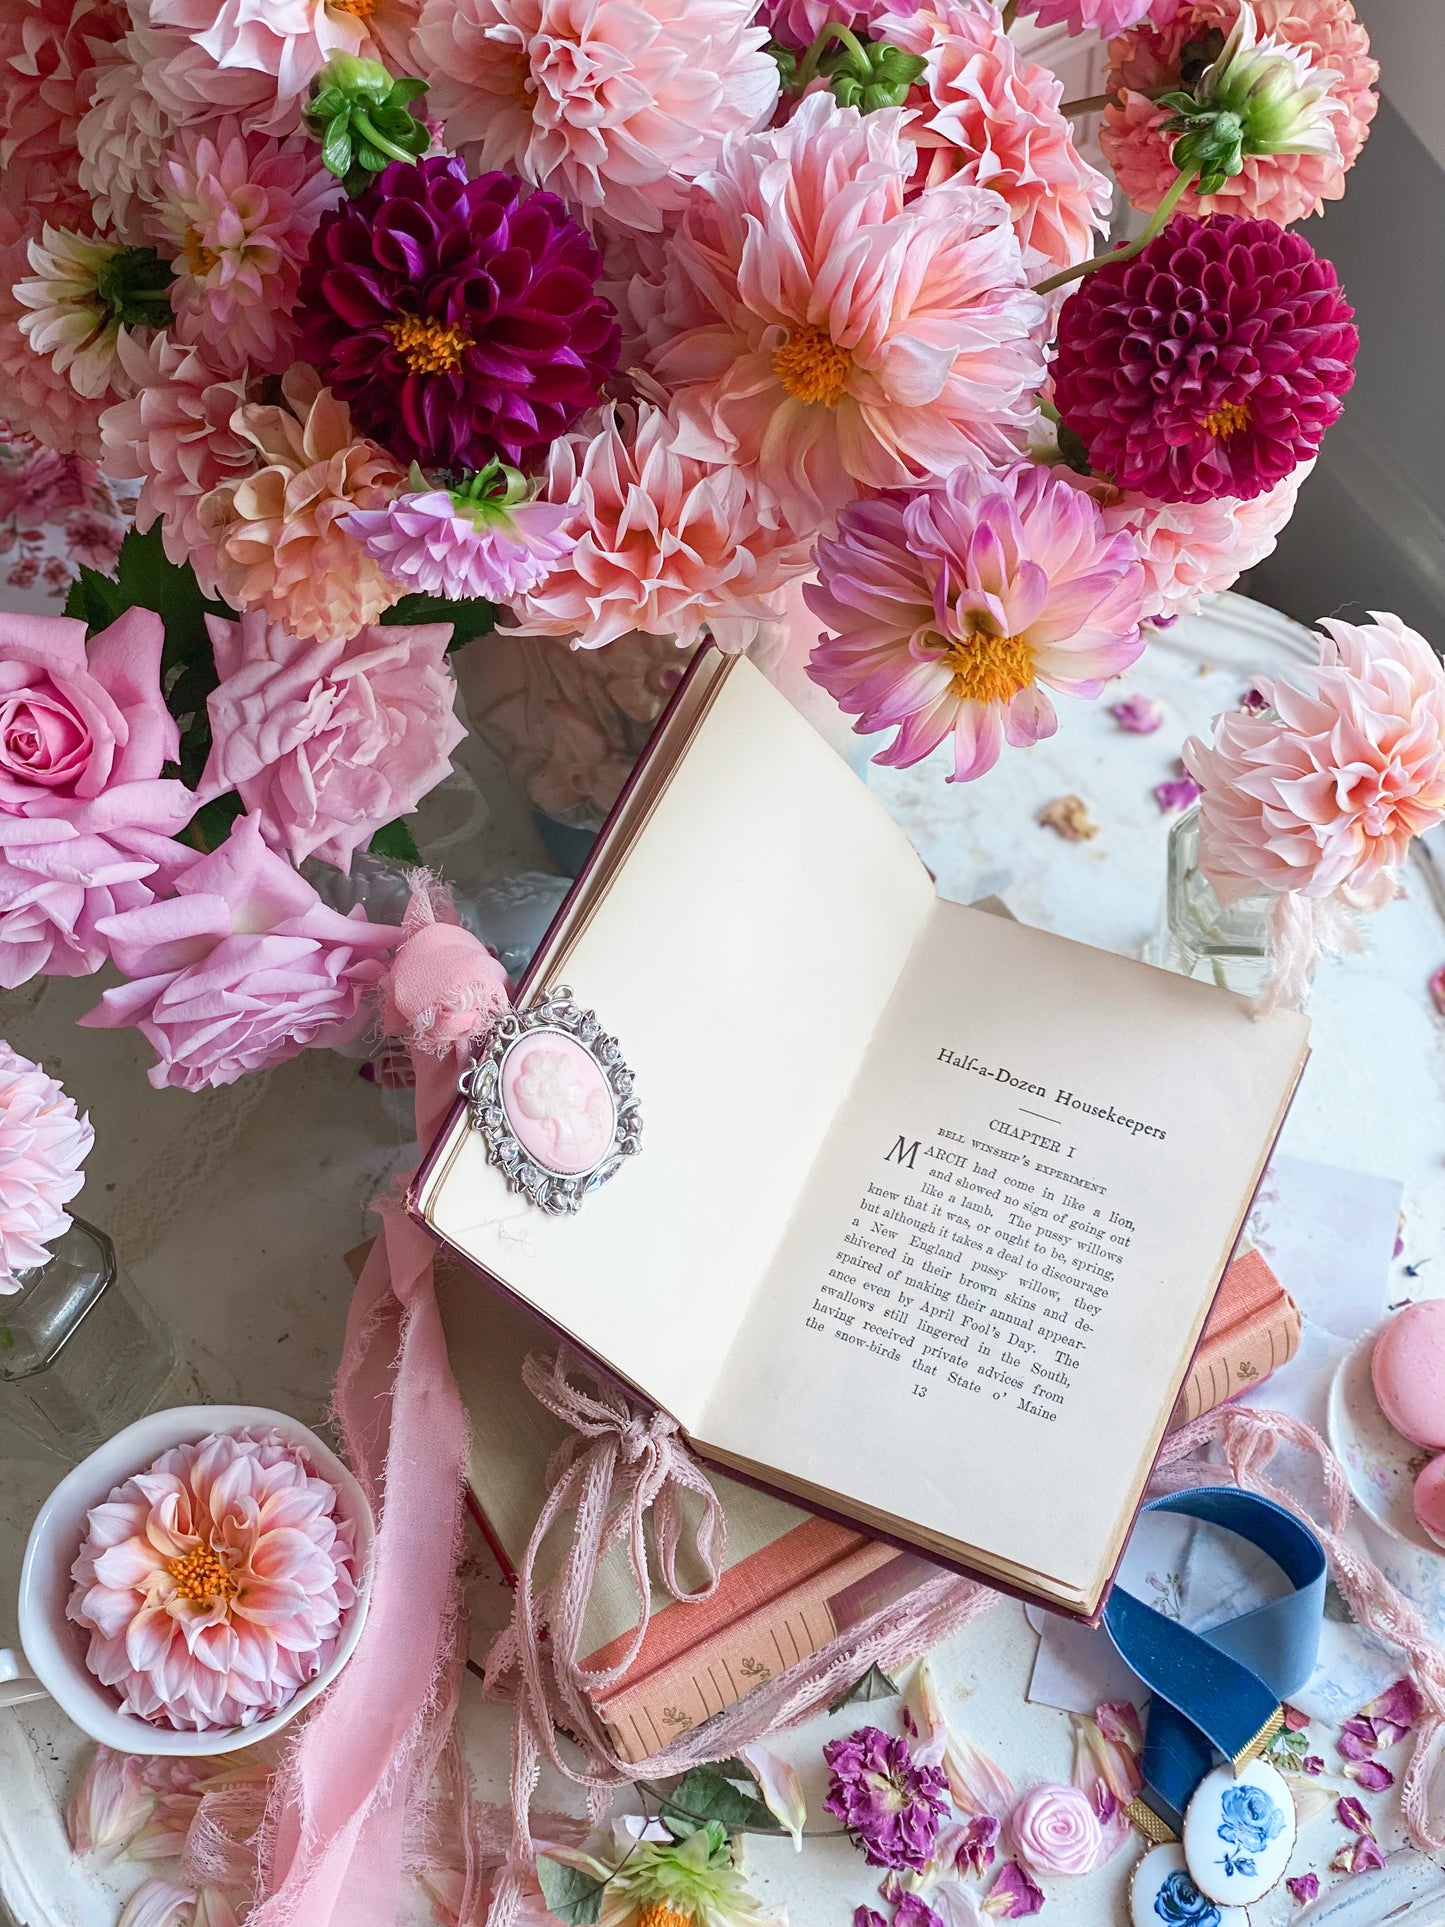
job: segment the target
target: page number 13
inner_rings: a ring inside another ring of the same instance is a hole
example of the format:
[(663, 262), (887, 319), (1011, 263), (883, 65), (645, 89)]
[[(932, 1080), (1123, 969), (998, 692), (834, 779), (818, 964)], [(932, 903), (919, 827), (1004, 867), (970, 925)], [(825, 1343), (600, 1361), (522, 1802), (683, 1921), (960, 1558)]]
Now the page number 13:
[(914, 1396), (918, 1398), (926, 1398), (928, 1391), (928, 1387), (924, 1384), (918, 1383), (914, 1383), (911, 1388)]

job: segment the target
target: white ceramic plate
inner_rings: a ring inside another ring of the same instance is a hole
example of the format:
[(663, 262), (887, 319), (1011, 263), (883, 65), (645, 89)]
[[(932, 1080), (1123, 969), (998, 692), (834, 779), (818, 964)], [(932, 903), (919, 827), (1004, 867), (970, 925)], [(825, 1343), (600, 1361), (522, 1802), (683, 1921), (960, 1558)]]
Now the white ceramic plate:
[(1388, 1423), (1376, 1399), (1371, 1376), (1372, 1350), (1388, 1319), (1361, 1336), (1340, 1363), (1331, 1386), (1328, 1409), (1329, 1443), (1347, 1472), (1353, 1494), (1368, 1516), (1391, 1536), (1438, 1556), (1445, 1555), (1415, 1519), (1412, 1500), (1415, 1478), (1436, 1454), (1407, 1440)]

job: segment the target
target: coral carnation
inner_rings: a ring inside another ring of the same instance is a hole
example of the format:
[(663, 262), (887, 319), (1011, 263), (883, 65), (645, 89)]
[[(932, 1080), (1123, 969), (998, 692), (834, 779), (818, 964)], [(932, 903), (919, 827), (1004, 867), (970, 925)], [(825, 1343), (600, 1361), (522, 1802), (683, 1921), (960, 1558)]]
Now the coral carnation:
[(589, 217), (597, 213), (622, 226), (655, 231), (684, 201), (688, 181), (717, 161), (725, 136), (750, 130), (768, 117), (778, 97), (779, 75), (747, 0), (427, 0), (414, 41), (433, 88), (432, 102), (446, 124), (448, 142), (483, 168), (507, 167), (562, 196)]
[(282, 379), (285, 407), (247, 404), (234, 413), (233, 427), (260, 455), (257, 471), (220, 484), (201, 500), (196, 515), (216, 554), (216, 576), (227, 600), (239, 609), (261, 608), (295, 635), (320, 639), (353, 635), (397, 599), (399, 592), (344, 527), (352, 509), (381, 506), (403, 478), (402, 470), (376, 445), (354, 433), (346, 405), (318, 382), (314, 369), (296, 363)]
[(178, 566), (190, 561), (205, 592), (215, 588), (214, 549), (200, 519), (199, 504), (208, 493), (252, 467), (256, 449), (231, 427), (231, 418), (246, 398), (243, 380), (222, 380), (199, 349), (162, 333), (145, 345), (121, 343), (118, 355), (130, 397), (107, 408), (100, 421), (107, 469), (112, 476), (142, 480), (135, 512), (136, 528), (145, 533), (159, 518), (165, 555)]
[(1056, 404), (1066, 425), (1083, 440), (1093, 471), (1157, 501), (1201, 502), (1221, 495), (1247, 500), (1271, 488), (1315, 454), (1353, 379), (1357, 334), (1333, 269), (1300, 237), (1261, 220), (1216, 216), (1169, 225), (1133, 260), (1104, 266), (1085, 279), (1061, 310), (1054, 372)]
[(455, 685), (445, 659), (451, 623), (368, 627), (347, 641), (299, 641), (255, 611), (236, 622), (207, 618), (219, 682), (207, 700), (213, 745), (198, 793), (200, 801), (236, 790), (273, 847), (286, 851), (297, 865), (313, 854), (342, 869), (377, 830), (412, 811), (450, 771), (450, 753), (467, 733), (454, 712)]
[(612, 306), (595, 292), (601, 256), (552, 193), (528, 193), (516, 178), (497, 172), (470, 181), (461, 160), (441, 156), (390, 165), (362, 195), (322, 218), (300, 288), (303, 345), (359, 422), (406, 461), (477, 470), (497, 456), (525, 470), (596, 400), (616, 362), (620, 333)]
[(0, 410), (7, 425), (57, 450), (96, 459), (102, 452), (99, 418), (109, 396), (90, 398), (79, 395), (64, 373), (57, 370), (49, 356), (35, 353), (22, 326), (30, 312), (14, 295), (15, 285), (30, 274), (29, 242), (36, 230), (24, 227), (8, 209), (0, 205), (0, 394), (4, 394)]
[(182, 338), (204, 342), (210, 362), (224, 373), (239, 372), (250, 360), (261, 370), (280, 369), (295, 331), (289, 320), (310, 238), (323, 212), (341, 197), (340, 183), (317, 166), (314, 142), (302, 135), (279, 142), (256, 135), (243, 136), (233, 118), (205, 132), (181, 132), (158, 166), (152, 229), (176, 260), (172, 300)]
[(1018, 244), (1002, 197), (952, 180), (930, 187), (905, 205), (917, 158), (902, 109), (861, 114), (817, 93), (806, 98), (785, 126), (729, 143), (719, 168), (698, 182), (675, 241), (675, 272), (712, 311), (707, 324), (686, 329), (655, 356), (655, 372), (676, 396), (679, 452), (704, 460), (740, 463), (755, 481), (764, 510), (802, 535), (829, 521), (860, 485), (892, 488), (948, 472), (965, 460), (1010, 460), (1030, 421), (1042, 369), (1043, 302), (1026, 287)]
[(1393, 615), (1377, 613), (1369, 626), (1324, 621), (1318, 666), (1291, 681), (1273, 678), (1256, 684), (1265, 710), (1232, 712), (1217, 719), (1212, 745), (1192, 738), (1183, 749), (1186, 767), (1201, 785), (1200, 862), (1208, 874), (1234, 888), (1247, 883), (1319, 899), (1343, 891), (1388, 896), (1411, 839), (1445, 819), (1445, 670), (1425, 640)]
[(334, 1486), (315, 1474), (301, 1450), (274, 1429), (211, 1435), (170, 1449), (89, 1513), (86, 1537), (74, 1566), (67, 1616), (90, 1634), (87, 1666), (132, 1715), (185, 1732), (246, 1727), (280, 1710), (328, 1663), (356, 1594), (353, 1537)]
[(1021, 747), (1053, 734), (1058, 722), (1045, 687), (1089, 698), (1137, 658), (1143, 647), (1139, 632), (1142, 571), (1128, 535), (1108, 535), (1093, 501), (1044, 469), (1024, 467), (1001, 479), (978, 469), (960, 468), (940, 488), (907, 499), (896, 495), (853, 503), (840, 518), (838, 535), (818, 545), (819, 584), (804, 587), (805, 601), (830, 631), (810, 658), (809, 672), (857, 721), (859, 734), (896, 727), (899, 734), (874, 760), (896, 766), (912, 765), (952, 735), (955, 780), (970, 780), (993, 768), (1004, 742)]
[[(1330, 91), (1346, 110), (1334, 122), (1339, 154), (1291, 153), (1245, 156), (1242, 172), (1226, 180), (1214, 195), (1189, 202), (1198, 211), (1259, 215), (1285, 226), (1316, 212), (1344, 193), (1344, 176), (1363, 145), (1376, 110), (1377, 63), (1370, 57), (1368, 37), (1349, 0), (1252, 0), (1259, 32), (1301, 52), (1316, 67), (1338, 75)], [(1164, 130), (1173, 110), (1148, 96), (1151, 91), (1180, 89), (1186, 49), (1208, 44), (1213, 33), (1221, 44), (1240, 16), (1240, 0), (1186, 0), (1166, 18), (1162, 12), (1111, 43), (1109, 86), (1120, 100), (1106, 109), (1100, 141), (1126, 195), (1137, 208), (1152, 212), (1177, 175), (1170, 155), (1177, 136)]]
[(1077, 153), (1069, 120), (1059, 111), (1064, 89), (1054, 73), (1023, 58), (1001, 25), (993, 0), (933, 0), (919, 10), (883, 13), (874, 30), (879, 38), (926, 59), (926, 72), (907, 100), (917, 115), (907, 134), (918, 145), (920, 179), (931, 182), (952, 178), (996, 191), (1007, 201), (1031, 280), (1088, 258), (1105, 227), (1111, 203), (1111, 184)]
[(570, 516), (564, 527), (575, 543), (564, 562), (514, 605), (512, 623), (521, 634), (564, 636), (587, 648), (600, 647), (633, 630), (673, 637), (683, 648), (697, 644), (706, 628), (727, 648), (744, 648), (755, 638), (759, 624), (779, 615), (770, 597), (809, 566), (805, 543), (760, 525), (740, 472), (733, 466), (714, 466), (679, 453), (672, 425), (663, 410), (645, 402), (609, 410), (596, 434), (576, 433), (553, 446), (543, 492), (549, 502), (569, 504)]
[(0, 1041), (0, 1296), (21, 1290), (22, 1281), (16, 1274), (46, 1263), (51, 1256), (48, 1246), (68, 1230), (72, 1219), (63, 1208), (83, 1187), (81, 1168), (95, 1140), (92, 1127), (60, 1085), (38, 1065)]

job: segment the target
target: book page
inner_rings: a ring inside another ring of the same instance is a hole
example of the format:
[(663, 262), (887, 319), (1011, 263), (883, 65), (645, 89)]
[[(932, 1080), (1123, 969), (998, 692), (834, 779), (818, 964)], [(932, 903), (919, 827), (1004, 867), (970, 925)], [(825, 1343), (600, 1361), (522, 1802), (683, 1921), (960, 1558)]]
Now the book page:
[(1292, 1012), (1253, 1021), (1242, 998), (954, 904), (940, 904), (904, 975), (697, 1434), (705, 1448), (785, 1471), (796, 1486), (836, 1495), (840, 1509), (921, 1524), (938, 1541), (973, 1547), (1090, 1600), (1106, 1580), (1297, 1075), (1308, 1025)]
[(594, 1008), (634, 1073), (644, 1122), (641, 1152), (572, 1216), (549, 1216), (511, 1192), (469, 1129), (422, 1199), (427, 1221), (440, 1235), (690, 1428), (759, 1286), (815, 1158), (935, 899), (925, 867), (879, 802), (749, 661), (734, 663), (665, 790), (557, 972), (581, 1005)]

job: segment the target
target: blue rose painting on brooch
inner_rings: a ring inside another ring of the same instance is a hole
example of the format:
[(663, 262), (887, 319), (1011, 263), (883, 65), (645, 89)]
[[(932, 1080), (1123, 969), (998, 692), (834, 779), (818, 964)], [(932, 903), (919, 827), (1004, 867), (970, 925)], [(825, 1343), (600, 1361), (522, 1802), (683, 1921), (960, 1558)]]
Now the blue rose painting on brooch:
[(1243, 1784), (1228, 1788), (1221, 1796), (1222, 1819), (1217, 1828), (1218, 1836), (1227, 1846), (1221, 1861), (1226, 1876), (1252, 1878), (1256, 1872), (1255, 1856), (1286, 1829), (1286, 1818), (1267, 1791), (1256, 1785)]
[(1199, 1891), (1188, 1872), (1180, 1868), (1166, 1878), (1154, 1901), (1154, 1911), (1168, 1927), (1220, 1927), (1221, 1914), (1217, 1905)]

